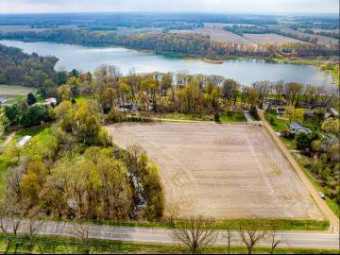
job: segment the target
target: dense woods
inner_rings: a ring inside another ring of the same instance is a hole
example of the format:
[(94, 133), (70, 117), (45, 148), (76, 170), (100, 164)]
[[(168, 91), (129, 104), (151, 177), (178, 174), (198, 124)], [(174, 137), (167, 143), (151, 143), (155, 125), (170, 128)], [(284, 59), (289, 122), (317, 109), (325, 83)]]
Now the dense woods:
[(32, 87), (37, 87), (37, 88), (53, 86), (55, 82), (56, 78), (56, 74), (54, 70), (54, 66), (58, 60), (56, 57), (42, 57), (35, 54), (30, 55), (23, 53), (20, 49), (9, 47), (4, 46), (0, 44), (0, 84), (13, 84)]
[[(164, 207), (163, 192), (157, 167), (151, 163), (145, 153), (137, 146), (124, 151), (112, 145), (111, 140), (106, 132), (101, 126), (98, 105), (94, 100), (73, 105), (69, 100), (64, 100), (54, 108), (49, 108), (49, 117), (55, 120), (50, 128), (51, 136), (43, 145), (39, 139), (33, 139), (25, 150), (25, 154), (21, 155), (22, 148), (14, 145), (7, 150), (4, 155), (9, 169), (6, 176), (5, 196), (3, 202), (7, 205), (8, 211), (14, 208), (24, 215), (37, 214), (43, 217), (63, 218), (119, 220), (130, 219), (140, 219), (157, 220), (162, 217)], [(16, 106), (6, 108), (6, 117), (10, 109)], [(31, 106), (29, 111), (39, 106)], [(24, 117), (26, 112), (21, 113)], [(42, 110), (46, 106), (41, 106)], [(20, 121), (19, 124), (25, 126)]]

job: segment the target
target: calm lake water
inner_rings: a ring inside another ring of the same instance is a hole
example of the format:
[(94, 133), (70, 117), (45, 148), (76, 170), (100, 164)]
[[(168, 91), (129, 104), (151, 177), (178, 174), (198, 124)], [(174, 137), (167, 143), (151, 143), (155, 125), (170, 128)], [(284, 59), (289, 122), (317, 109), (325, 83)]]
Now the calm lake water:
[(46, 42), (39, 42), (29, 43), (18, 41), (0, 40), (4, 45), (17, 47), (23, 49), (27, 53), (35, 52), (41, 55), (53, 55), (59, 58), (56, 68), (64, 68), (68, 70), (76, 69), (86, 71), (93, 71), (102, 64), (114, 65), (120, 68), (124, 75), (134, 68), (137, 73), (158, 71), (161, 72), (171, 72), (186, 71), (191, 74), (196, 74), (200, 73), (208, 75), (212, 74), (221, 75), (227, 78), (232, 78), (243, 84), (248, 85), (255, 81), (260, 81), (264, 80), (275, 81), (283, 80), (286, 82), (297, 82), (332, 88), (332, 79), (331, 75), (325, 72), (321, 72), (317, 67), (304, 65), (281, 64), (268, 62), (261, 60), (228, 60), (221, 64), (213, 64), (201, 60), (171, 57), (147, 52), (132, 50), (120, 47), (112, 47), (98, 48)]

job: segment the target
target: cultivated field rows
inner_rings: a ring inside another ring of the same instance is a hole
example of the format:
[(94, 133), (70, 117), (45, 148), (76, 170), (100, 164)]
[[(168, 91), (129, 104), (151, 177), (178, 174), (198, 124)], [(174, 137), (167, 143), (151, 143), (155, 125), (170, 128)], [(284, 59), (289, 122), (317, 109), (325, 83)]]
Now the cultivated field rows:
[(276, 34), (245, 34), (241, 36), (228, 31), (226, 31), (221, 28), (198, 28), (200, 29), (188, 30), (170, 30), (169, 33), (179, 33), (186, 34), (190, 33), (194, 34), (209, 35), (212, 41), (240, 44), (244, 45), (248, 45), (271, 44), (294, 43), (305, 43), (302, 41), (298, 40), (280, 35)]
[(160, 169), (162, 180), (164, 185), (167, 205), (178, 205), (178, 217), (201, 216), (213, 217), (217, 219), (232, 218), (248, 218), (256, 216), (266, 218), (323, 219), (321, 214), (297, 176), (281, 153), (276, 147), (263, 127), (250, 124), (203, 124), (175, 123), (143, 124), (125, 123), (108, 126), (107, 128), (115, 143), (124, 148), (136, 144), (141, 146)]

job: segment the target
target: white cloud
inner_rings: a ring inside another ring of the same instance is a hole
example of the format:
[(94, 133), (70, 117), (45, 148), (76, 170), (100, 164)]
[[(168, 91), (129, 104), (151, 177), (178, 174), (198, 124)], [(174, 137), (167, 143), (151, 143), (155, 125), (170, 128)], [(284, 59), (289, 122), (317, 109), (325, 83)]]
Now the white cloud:
[(50, 12), (108, 12), (122, 11), (143, 12), (203, 12), (226, 13), (241, 13), (245, 12), (260, 13), (282, 13), (286, 12), (315, 13), (327, 12), (330, 13), (337, 13), (339, 8), (339, 0), (0, 0), (0, 13), (28, 13), (33, 12), (37, 13)]

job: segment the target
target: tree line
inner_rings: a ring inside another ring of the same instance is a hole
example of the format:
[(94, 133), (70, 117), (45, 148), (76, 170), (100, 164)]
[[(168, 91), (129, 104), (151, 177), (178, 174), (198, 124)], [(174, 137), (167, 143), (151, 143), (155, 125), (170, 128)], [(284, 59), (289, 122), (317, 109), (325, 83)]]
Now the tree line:
[[(0, 39), (12, 39), (30, 41), (47, 41), (63, 43), (77, 44), (91, 46), (107, 46), (118, 45), (130, 48), (142, 50), (149, 50), (161, 53), (177, 53), (195, 57), (204, 57), (212, 59), (224, 59), (233, 56), (255, 56), (267, 58), (276, 56), (280, 56), (280, 51), (283, 45), (276, 45), (272, 44), (252, 46), (226, 42), (217, 42), (211, 41), (209, 36), (196, 34), (170, 34), (166, 33), (152, 34), (120, 34), (113, 31), (92, 31), (76, 29), (77, 30), (65, 29), (55, 29), (39, 32), (9, 32), (0, 34)], [(337, 55), (339, 48), (337, 44), (329, 48), (315, 44), (293, 43), (289, 46), (298, 57), (311, 56), (322, 56)]]
[[(4, 197), (2, 201), (6, 214), (15, 216), (37, 214), (43, 217), (49, 217), (61, 219), (86, 219), (117, 220), (136, 219), (159, 220), (163, 215), (164, 204), (163, 189), (157, 167), (153, 164), (139, 147), (134, 146), (124, 151), (113, 145), (105, 129), (101, 127), (101, 116), (98, 101), (90, 100), (80, 103), (73, 103), (65, 98), (55, 108), (35, 105), (29, 107), (29, 112), (38, 109), (45, 109), (52, 122), (50, 129), (51, 134), (47, 140), (42, 142), (40, 137), (34, 137), (25, 148), (12, 143), (1, 155), (7, 164), (8, 170), (6, 174)], [(11, 121), (12, 126), (20, 125), (26, 113), (23, 104), (21, 106), (15, 105), (5, 107), (6, 116), (15, 109), (22, 116), (19, 122)]]
[(0, 84), (12, 84), (25, 86), (32, 87), (43, 87), (54, 86), (56, 79), (56, 72), (54, 71), (54, 67), (58, 60), (56, 57), (49, 56), (45, 57), (41, 57), (34, 53), (30, 55), (23, 53), (20, 49), (11, 47), (7, 47), (0, 44)]

